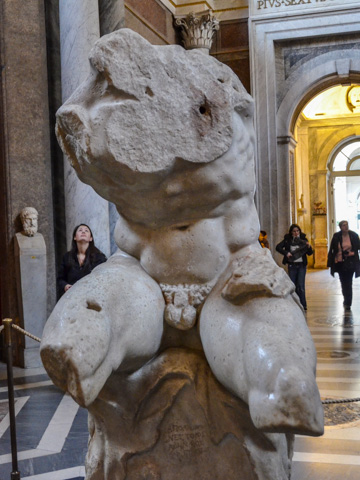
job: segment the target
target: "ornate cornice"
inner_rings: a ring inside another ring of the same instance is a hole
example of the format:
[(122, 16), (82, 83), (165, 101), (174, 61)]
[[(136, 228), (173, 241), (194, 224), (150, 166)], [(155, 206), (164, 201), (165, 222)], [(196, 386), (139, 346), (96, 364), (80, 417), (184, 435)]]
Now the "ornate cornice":
[(219, 21), (225, 21), (234, 20), (242, 18), (248, 18), (249, 5), (249, 0), (159, 0), (176, 18), (179, 16), (185, 16), (191, 12), (199, 13), (207, 10), (211, 10)]

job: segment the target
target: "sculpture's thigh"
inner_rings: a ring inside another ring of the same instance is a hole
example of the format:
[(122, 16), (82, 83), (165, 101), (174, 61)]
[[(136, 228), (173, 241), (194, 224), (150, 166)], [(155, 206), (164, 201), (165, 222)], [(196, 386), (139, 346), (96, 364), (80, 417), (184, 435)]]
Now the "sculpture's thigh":
[(315, 435), (323, 433), (323, 415), (321, 403), (315, 379), (316, 357), (315, 348), (302, 311), (290, 295), (283, 298), (267, 296), (249, 298), (240, 305), (234, 305), (222, 298), (219, 292), (214, 291), (205, 304), (201, 314), (200, 325), (200, 333), (205, 353), (212, 370), (220, 382), (249, 404), (251, 416), (256, 426), (267, 431), (291, 431)]
[(159, 346), (163, 330), (163, 322), (164, 300), (159, 286), (141, 267), (135, 259), (121, 255), (116, 255), (107, 262), (99, 266), (89, 275), (78, 282), (61, 298), (48, 320), (44, 330), (41, 348), (41, 354), (44, 365), (55, 384), (67, 391), (82, 405), (87, 406), (94, 400), (112, 372), (121, 369), (129, 371), (137, 369), (156, 353)]

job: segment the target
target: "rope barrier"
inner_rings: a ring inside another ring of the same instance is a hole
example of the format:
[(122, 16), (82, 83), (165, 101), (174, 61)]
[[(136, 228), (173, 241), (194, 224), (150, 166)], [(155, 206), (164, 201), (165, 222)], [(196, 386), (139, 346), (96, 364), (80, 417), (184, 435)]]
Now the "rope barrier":
[(41, 341), (41, 339), (40, 338), (35, 336), (36, 335), (31, 334), (20, 327), (18, 325), (12, 324), (12, 329), (13, 327), (16, 331), (17, 330), (30, 338), (40, 343)]
[(344, 399), (334, 400), (326, 400), (322, 401), (322, 404), (336, 404), (345, 403), (360, 402), (360, 398), (359, 397), (357, 398)]

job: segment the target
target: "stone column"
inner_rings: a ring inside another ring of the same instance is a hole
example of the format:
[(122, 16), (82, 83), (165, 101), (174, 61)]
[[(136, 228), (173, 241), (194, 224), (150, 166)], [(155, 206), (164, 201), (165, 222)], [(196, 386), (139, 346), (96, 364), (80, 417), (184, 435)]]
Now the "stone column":
[(100, 30), (100, 35), (102, 36), (124, 27), (125, 25), (125, 15), (124, 0), (98, 0), (99, 4)]
[[(60, 23), (62, 90), (62, 100), (65, 101), (89, 74), (90, 66), (88, 59), (89, 52), (94, 43), (100, 36), (98, 0), (63, 0), (59, 1)], [(107, 201), (98, 196), (91, 187), (82, 183), (77, 177), (68, 160), (65, 159), (64, 171), (65, 185), (65, 200), (67, 243), (69, 248), (73, 229), (79, 223), (88, 224), (92, 229), (96, 245), (108, 256), (110, 251), (109, 207)]]
[[(276, 162), (266, 165), (264, 161), (262, 164), (262, 179), (267, 169), (268, 178), (264, 185), (264, 191), (264, 196), (270, 196), (270, 205), (263, 204), (263, 210), (268, 210), (268, 215), (263, 214), (260, 218), (262, 228), (267, 231), (273, 248), (282, 238), (284, 234), (288, 232), (289, 226), (294, 218), (296, 210), (295, 190), (294, 153), (296, 142), (292, 136), (277, 136), (277, 143)], [(276, 254), (275, 259), (280, 263), (280, 256)]]

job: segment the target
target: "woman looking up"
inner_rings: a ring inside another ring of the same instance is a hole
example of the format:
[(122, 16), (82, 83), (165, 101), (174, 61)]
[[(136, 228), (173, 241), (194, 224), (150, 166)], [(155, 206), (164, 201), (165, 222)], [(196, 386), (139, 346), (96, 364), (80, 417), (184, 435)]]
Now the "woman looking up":
[(276, 250), (284, 256), (282, 264), (288, 264), (288, 269), (289, 277), (295, 285), (297, 293), (304, 310), (307, 310), (307, 306), (305, 292), (305, 280), (307, 265), (307, 255), (313, 255), (313, 250), (304, 233), (302, 233), (300, 227), (296, 224), (292, 224), (289, 229), (289, 233), (285, 235), (283, 241), (276, 246)]
[(61, 295), (69, 289), (75, 283), (82, 278), (90, 273), (98, 265), (106, 261), (106, 256), (95, 246), (92, 233), (90, 227), (84, 224), (80, 224), (74, 229), (72, 237), (72, 243), (71, 250), (66, 253), (63, 258), (58, 274), (58, 285)]
[(334, 234), (329, 249), (327, 266), (330, 267), (330, 272), (333, 277), (335, 272), (337, 272), (340, 279), (344, 301), (344, 306), (346, 310), (350, 310), (352, 303), (352, 283), (354, 272), (356, 277), (360, 276), (360, 266), (358, 249), (360, 249), (360, 243), (359, 236), (354, 232), (349, 230), (348, 221), (342, 220), (339, 224), (340, 231)]

